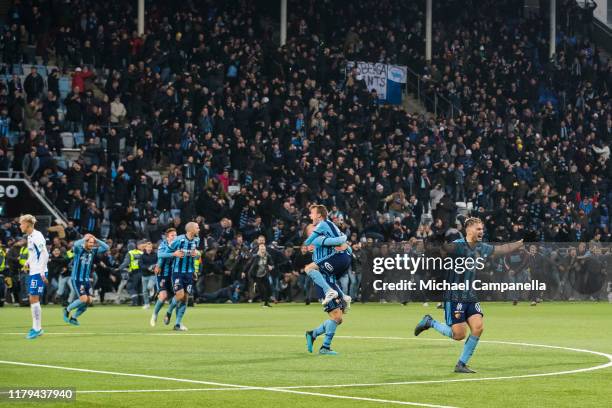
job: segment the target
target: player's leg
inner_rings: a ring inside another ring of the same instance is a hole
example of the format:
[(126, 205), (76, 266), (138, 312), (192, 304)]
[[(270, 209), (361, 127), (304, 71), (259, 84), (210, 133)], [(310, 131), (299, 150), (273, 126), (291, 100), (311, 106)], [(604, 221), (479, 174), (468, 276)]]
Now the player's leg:
[(461, 326), (463, 314), (453, 315), (455, 304), (452, 302), (444, 302), (445, 318), (445, 322), (440, 322), (436, 320), (429, 314), (425, 315), (417, 325), (414, 331), (415, 336), (417, 336), (422, 332), (431, 328), (432, 328), (444, 336), (455, 339), (455, 336), (461, 336)]
[(182, 297), (184, 292), (182, 286), (181, 282), (180, 275), (176, 274), (173, 274), (170, 282), (172, 290), (174, 294), (170, 300), (168, 309), (164, 318), (164, 324), (168, 325), (170, 321), (172, 314), (179, 304), (179, 301)]
[(156, 290), (158, 294), (153, 313), (149, 324), (153, 327), (156, 325), (157, 318), (160, 311), (164, 304), (167, 297), (167, 293), (165, 285), (165, 278), (161, 276), (157, 275), (155, 278), (156, 286)]
[(165, 302), (167, 298), (167, 292), (168, 291), (164, 290), (159, 291), (159, 292), (152, 316), (150, 322), (151, 326), (155, 326), (157, 321), (158, 315)]
[[(330, 261), (332, 269), (331, 273), (335, 278), (335, 282), (340, 282), (341, 279), (345, 279), (348, 283), (352, 259), (350, 255), (346, 253), (338, 253), (331, 258)], [(337, 283), (336, 287), (337, 291), (344, 301), (345, 305), (344, 313), (346, 314), (347, 311), (350, 307), (352, 300), (350, 296), (346, 294), (347, 290), (343, 289)]]
[(456, 372), (467, 373), (474, 373), (474, 371), (467, 367), (467, 365), (477, 346), (481, 335), (484, 329), (483, 318), (479, 303), (472, 303), (468, 308), (467, 315), (468, 313), (467, 324), (469, 327), (471, 332), (466, 341), (461, 355), (455, 369)]
[(29, 295), (29, 301), (31, 310), (32, 320), (32, 327), (28, 334), (27, 338), (30, 339), (37, 337), (35, 334), (41, 331), (41, 315), (42, 309), (40, 304), (40, 300), (39, 296)]
[(182, 321), (186, 312), (188, 303), (188, 296), (189, 296), (186, 291), (185, 294), (183, 298), (178, 305), (176, 315), (176, 320), (174, 328), (174, 330), (183, 331), (187, 331), (187, 329), (182, 323)]
[(329, 313), (329, 318), (325, 323), (325, 337), (322, 345), (319, 351), (319, 354), (330, 355), (336, 355), (337, 353), (331, 349), (331, 344), (337, 328), (342, 323), (343, 319), (343, 312), (342, 308), (336, 308)]
[(75, 317), (71, 315), (74, 310), (75, 314), (80, 310), (82, 310), (80, 314), (84, 311), (83, 309), (87, 307), (88, 297), (87, 284), (84, 282), (73, 280), (71, 282), (73, 289), (77, 295), (77, 298), (70, 303), (63, 311), (63, 317), (65, 322), (74, 325), (78, 325), (78, 322)]
[(183, 287), (182, 294), (180, 301), (178, 305), (176, 316), (176, 322), (173, 330), (183, 331), (187, 331), (187, 329), (182, 323), (182, 321), (187, 309), (188, 299), (191, 293), (192, 289), (192, 276), (185, 276), (181, 278)]
[[(345, 305), (343, 299), (335, 298), (325, 306), (325, 311), (328, 312), (330, 319), (325, 320), (321, 325), (305, 334), (307, 343), (307, 348), (309, 352), (312, 352), (315, 339), (325, 333), (325, 340), (319, 352), (321, 354), (328, 354), (333, 355), (338, 354), (331, 350), (331, 342), (335, 333), (337, 326), (342, 323), (344, 309)], [(332, 283), (332, 288), (336, 290), (338, 289), (336, 285)], [(322, 290), (320, 287), (316, 287), (320, 294)]]
[(79, 325), (77, 318), (82, 315), (87, 309), (89, 305), (93, 303), (93, 299), (91, 295), (91, 290), (87, 295), (81, 296), (80, 299), (82, 303), (82, 305), (77, 308), (71, 320), (73, 320), (73, 324), (78, 325)]
[(43, 334), (42, 325), (42, 309), (40, 303), (40, 299), (44, 292), (44, 283), (39, 274), (35, 275), (29, 275), (28, 279), (29, 293), (29, 300), (32, 318), (32, 327), (27, 336), (28, 339), (33, 339)]
[(305, 267), (305, 271), (308, 276), (312, 279), (315, 284), (323, 290), (324, 295), (324, 299), (323, 304), (327, 304), (331, 300), (338, 296), (338, 292), (331, 288), (328, 283), (327, 283), (323, 274), (319, 271), (319, 267), (314, 262), (309, 264)]

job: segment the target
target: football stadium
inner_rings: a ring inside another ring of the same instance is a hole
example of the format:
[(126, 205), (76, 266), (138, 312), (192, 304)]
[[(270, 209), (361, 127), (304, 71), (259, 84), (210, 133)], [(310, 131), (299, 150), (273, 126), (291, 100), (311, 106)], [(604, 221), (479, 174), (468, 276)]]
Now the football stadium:
[(171, 404), (188, 407), (350, 407), (409, 406), (438, 408), (517, 407), (612, 407), (612, 160), (612, 0), (190, 0), (177, 2), (157, 0), (0, 0), (0, 407), (147, 407)]

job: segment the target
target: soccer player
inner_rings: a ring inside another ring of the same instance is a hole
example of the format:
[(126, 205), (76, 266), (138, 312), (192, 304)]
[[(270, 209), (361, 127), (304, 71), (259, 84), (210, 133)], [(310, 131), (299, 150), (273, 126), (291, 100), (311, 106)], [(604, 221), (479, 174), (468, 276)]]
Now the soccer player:
[(304, 245), (314, 246), (313, 263), (304, 267), (308, 274), (316, 282), (319, 298), (325, 297), (323, 302), (324, 310), (331, 317), (314, 329), (305, 333), (307, 348), (308, 352), (312, 353), (315, 339), (324, 334), (325, 338), (318, 354), (327, 355), (337, 355), (338, 353), (330, 348), (337, 327), (343, 322), (343, 316), (351, 300), (349, 296), (344, 295), (335, 280), (347, 272), (351, 263), (351, 249), (346, 244), (347, 237), (341, 233), (336, 225), (327, 219), (327, 209), (321, 205), (315, 205), (310, 208), (311, 212), (310, 216), (314, 227), (307, 230), (309, 236)]
[[(185, 234), (179, 236), (169, 245), (167, 250), (175, 253), (172, 268), (172, 276), (174, 296), (177, 309), (174, 331), (187, 331), (188, 329), (182, 324), (182, 320), (186, 311), (189, 297), (192, 293), (193, 285), (193, 275), (195, 271), (194, 261), (200, 254), (197, 249), (200, 243), (199, 236), (199, 225), (194, 222), (188, 222), (185, 228)], [(172, 310), (169, 310), (166, 316), (171, 315)]]
[(452, 290), (444, 292), (444, 304), (446, 324), (436, 321), (429, 315), (425, 315), (417, 325), (414, 332), (415, 336), (432, 327), (441, 334), (457, 341), (461, 341), (466, 338), (468, 326), (471, 332), (467, 339), (454, 371), (458, 373), (476, 373), (467, 364), (475, 350), (483, 331), (483, 314), (481, 306), (472, 287), (472, 283), (475, 278), (475, 262), (477, 258), (485, 259), (490, 256), (502, 256), (514, 252), (523, 246), (523, 240), (512, 243), (494, 246), (483, 242), (484, 228), (483, 222), (478, 218), (473, 217), (466, 220), (465, 225), (466, 237), (454, 241), (444, 246), (444, 251), (456, 257), (475, 260), (471, 262), (472, 268), (467, 268), (462, 272), (455, 270), (448, 271), (447, 283), (467, 283), (466, 290)]
[[(333, 298), (324, 305), (324, 311), (327, 312), (330, 318), (314, 329), (305, 333), (308, 352), (312, 353), (315, 340), (319, 336), (324, 334), (325, 338), (318, 354), (325, 355), (337, 355), (338, 353), (331, 349), (331, 343), (338, 325), (342, 323), (347, 306), (343, 294), (342, 297), (338, 297)], [(342, 292), (336, 282), (335, 275), (327, 273), (323, 275), (326, 284), (330, 289), (342, 294)], [(316, 287), (319, 299), (325, 295), (324, 288), (318, 284)], [(313, 268), (318, 272), (317, 265), (314, 262), (306, 267)]]
[(306, 273), (323, 292), (324, 296), (323, 305), (325, 305), (340, 294), (346, 303), (350, 304), (351, 299), (340, 291), (331, 287), (327, 281), (323, 274), (332, 275), (336, 278), (338, 278), (348, 271), (351, 263), (351, 249), (346, 243), (347, 238), (331, 220), (327, 219), (328, 212), (325, 206), (321, 205), (314, 205), (310, 207), (310, 217), (315, 227), (314, 231), (311, 233), (303, 245), (314, 246), (313, 261), (314, 265), (310, 264), (305, 267)]
[[(78, 294), (78, 298), (68, 305), (68, 307), (63, 309), (63, 318), (65, 322), (77, 326), (79, 325), (77, 318), (85, 312), (89, 304), (92, 304), (92, 291), (90, 277), (93, 263), (97, 255), (105, 252), (110, 248), (104, 241), (97, 239), (91, 234), (86, 234), (83, 238), (74, 242), (73, 247), (74, 254), (71, 281), (74, 291)], [(76, 310), (73, 317), (71, 314), (73, 310)]]
[[(157, 285), (158, 297), (150, 323), (153, 328), (156, 324), (158, 315), (165, 302), (168, 298), (173, 289), (172, 286), (172, 271), (173, 257), (183, 254), (180, 250), (173, 252), (169, 251), (169, 247), (176, 238), (177, 234), (176, 229), (170, 227), (165, 234), (165, 238), (161, 242), (158, 249), (158, 261), (155, 270), (157, 277)], [(164, 324), (169, 324), (170, 319), (172, 312), (176, 306), (176, 298), (173, 296), (170, 302), (169, 312), (164, 318)]]
[(29, 300), (31, 311), (33, 324), (26, 338), (29, 339), (34, 339), (44, 334), (42, 327), (42, 311), (40, 303), (40, 298), (43, 294), (45, 285), (47, 282), (47, 262), (49, 257), (46, 245), (46, 241), (41, 232), (34, 229), (36, 222), (36, 218), (29, 213), (20, 217), (19, 221), (21, 233), (27, 234), (28, 257), (25, 266), (29, 271), (28, 281), (29, 295)]

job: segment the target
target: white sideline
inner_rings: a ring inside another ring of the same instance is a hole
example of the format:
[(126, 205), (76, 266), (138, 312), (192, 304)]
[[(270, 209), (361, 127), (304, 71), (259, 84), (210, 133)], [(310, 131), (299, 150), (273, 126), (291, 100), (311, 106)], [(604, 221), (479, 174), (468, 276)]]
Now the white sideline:
[(250, 390), (253, 388), (234, 388), (223, 387), (219, 388), (183, 388), (175, 389), (177, 388), (163, 389), (134, 389), (112, 390), (78, 390), (77, 393), (80, 394), (86, 394), (109, 393), (148, 393), (171, 392), (191, 392), (214, 391), (233, 391)]
[(328, 394), (313, 392), (299, 391), (288, 389), (283, 389), (272, 387), (255, 387), (207, 381), (186, 379), (141, 374), (125, 373), (100, 370), (96, 370), (49, 365), (0, 360), (0, 364), (33, 367), (56, 369), (60, 370), (81, 372), (121, 376), (133, 377), (171, 381), (199, 384), (214, 385), (234, 390), (254, 390), (285, 393), (339, 399), (346, 399), (362, 401), (377, 402), (389, 404), (406, 405), (433, 408), (455, 408), (457, 407), (421, 403), (370, 398)]

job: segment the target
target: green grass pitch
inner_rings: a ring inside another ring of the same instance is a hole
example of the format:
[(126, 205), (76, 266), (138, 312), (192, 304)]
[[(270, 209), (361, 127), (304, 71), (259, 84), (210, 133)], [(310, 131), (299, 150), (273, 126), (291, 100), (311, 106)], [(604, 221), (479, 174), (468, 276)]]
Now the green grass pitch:
[[(3, 307), (0, 312), (0, 388), (29, 387), (74, 387), (77, 391), (76, 403), (43, 403), (43, 407), (153, 407), (157, 406), (244, 407), (367, 407), (405, 405), (439, 407), (603, 407), (612, 405), (612, 366), (585, 371), (611, 362), (605, 355), (564, 349), (580, 349), (612, 354), (612, 305), (605, 303), (545, 303), (532, 308), (528, 304), (484, 303), (485, 328), (482, 340), (566, 347), (556, 348), (481, 341), (470, 364), (478, 373), (471, 377), (451, 372), (464, 344), (447, 340), (431, 329), (415, 340), (412, 329), (425, 312), (442, 319), (442, 311), (431, 306), (387, 304), (355, 304), (337, 332), (332, 347), (341, 354), (334, 357), (307, 353), (303, 333), (320, 323), (326, 316), (318, 305), (288, 304), (265, 309), (257, 305), (199, 305), (188, 309), (184, 321), (190, 332), (176, 333), (160, 321), (155, 329), (149, 326), (150, 311), (130, 307), (96, 306), (81, 317), (81, 327), (68, 326), (62, 320), (60, 307), (43, 307), (44, 336), (31, 342), (23, 338), (31, 325), (30, 308)], [(40, 406), (40, 403), (10, 403), (4, 400), (0, 406)], [(104, 371), (100, 372), (62, 370), (57, 367)], [(8, 362), (32, 363), (36, 366), (19, 366)], [(528, 376), (543, 373), (559, 373), (546, 376)], [(350, 385), (343, 387), (327, 387), (331, 385)]]

